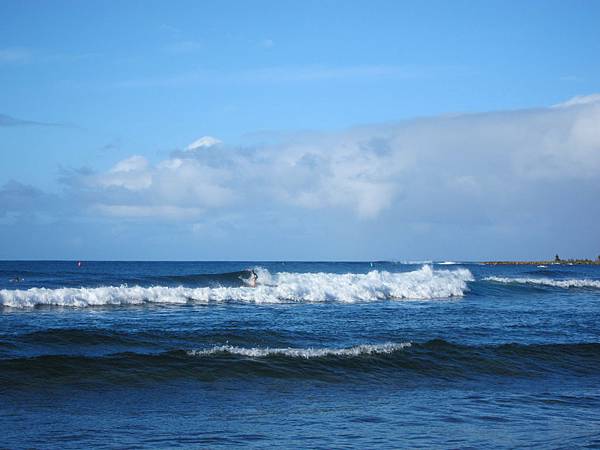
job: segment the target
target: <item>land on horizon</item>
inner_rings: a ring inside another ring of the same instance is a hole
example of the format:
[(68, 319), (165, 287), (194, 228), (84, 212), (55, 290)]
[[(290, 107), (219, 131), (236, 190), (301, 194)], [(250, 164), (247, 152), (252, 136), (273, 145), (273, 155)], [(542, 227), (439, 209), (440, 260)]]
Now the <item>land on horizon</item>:
[(557, 265), (600, 265), (600, 255), (596, 260), (588, 259), (568, 259), (564, 260), (559, 258), (556, 258), (552, 260), (531, 261), (527, 260), (503, 261), (486, 261), (482, 263), (489, 265)]

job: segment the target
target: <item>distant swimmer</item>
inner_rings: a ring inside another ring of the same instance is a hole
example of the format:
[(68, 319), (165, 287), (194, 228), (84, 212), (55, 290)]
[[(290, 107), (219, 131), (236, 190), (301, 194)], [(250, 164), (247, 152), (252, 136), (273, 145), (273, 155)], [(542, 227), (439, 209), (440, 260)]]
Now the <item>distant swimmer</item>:
[(11, 281), (9, 282), (17, 283), (21, 282), (24, 280), (20, 277), (18, 276), (9, 280)]
[(252, 268), (248, 282), (251, 288), (252, 287), (256, 287), (257, 283), (258, 276), (254, 270)]

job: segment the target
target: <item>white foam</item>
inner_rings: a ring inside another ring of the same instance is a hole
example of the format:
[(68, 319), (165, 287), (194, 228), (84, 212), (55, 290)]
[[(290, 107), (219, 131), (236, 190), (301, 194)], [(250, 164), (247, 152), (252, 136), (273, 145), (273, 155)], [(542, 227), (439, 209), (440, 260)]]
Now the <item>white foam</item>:
[(345, 356), (349, 357), (353, 356), (377, 354), (388, 354), (411, 346), (411, 342), (396, 343), (389, 342), (381, 344), (365, 344), (347, 348), (247, 348), (228, 345), (215, 346), (207, 349), (193, 350), (186, 352), (191, 356), (207, 356), (222, 353), (257, 358), (280, 355), (296, 358), (303, 358), (307, 359), (331, 356)]
[(395, 263), (399, 263), (405, 265), (411, 265), (426, 264), (430, 264), (435, 263), (431, 260), (406, 260), (402, 261), (398, 261)]
[(493, 276), (484, 278), (484, 280), (502, 283), (530, 284), (547, 286), (565, 288), (583, 288), (587, 287), (600, 288), (600, 280), (582, 279), (575, 279), (555, 280), (547, 278), (522, 278), (500, 277)]
[(427, 265), (416, 271), (400, 273), (392, 273), (384, 271), (372, 271), (366, 274), (300, 273), (290, 273), (286, 272), (271, 274), (266, 269), (256, 268), (258, 275), (258, 284), (256, 288), (248, 287), (205, 287), (201, 288), (156, 286), (152, 287), (111, 286), (92, 288), (33, 288), (26, 290), (0, 290), (0, 306), (23, 308), (45, 305), (76, 307), (154, 303), (169, 304), (202, 303), (233, 301), (254, 303), (309, 302), (321, 302), (334, 301), (347, 303), (373, 301), (391, 299), (409, 299), (422, 300), (463, 296), (468, 289), (467, 282), (474, 280), (471, 273), (468, 269), (446, 270), (434, 270)]

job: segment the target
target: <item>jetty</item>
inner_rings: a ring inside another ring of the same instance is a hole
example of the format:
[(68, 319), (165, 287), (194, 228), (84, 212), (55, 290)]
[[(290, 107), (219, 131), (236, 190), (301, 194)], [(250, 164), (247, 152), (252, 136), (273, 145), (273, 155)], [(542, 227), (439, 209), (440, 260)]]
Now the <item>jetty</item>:
[(533, 265), (538, 266), (561, 265), (600, 265), (600, 255), (594, 260), (585, 258), (581, 259), (561, 259), (557, 254), (554, 259), (550, 260), (530, 261), (484, 261), (483, 264), (490, 265)]

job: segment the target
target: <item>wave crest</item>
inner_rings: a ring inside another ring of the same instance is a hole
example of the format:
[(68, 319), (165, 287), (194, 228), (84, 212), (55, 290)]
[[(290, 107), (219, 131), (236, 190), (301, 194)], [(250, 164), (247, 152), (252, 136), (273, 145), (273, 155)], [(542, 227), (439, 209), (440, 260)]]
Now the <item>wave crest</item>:
[(584, 279), (575, 279), (555, 280), (547, 278), (523, 278), (501, 277), (491, 276), (484, 278), (484, 280), (507, 284), (528, 284), (564, 288), (600, 288), (600, 280)]
[(224, 353), (226, 354), (259, 358), (273, 356), (282, 356), (307, 359), (334, 356), (350, 357), (363, 355), (382, 354), (388, 354), (411, 346), (411, 342), (397, 343), (388, 342), (381, 344), (364, 344), (347, 348), (249, 348), (227, 345), (215, 346), (209, 349), (195, 350), (188, 351), (187, 354), (191, 356), (206, 356)]
[(33, 288), (25, 290), (0, 290), (0, 306), (23, 308), (45, 305), (75, 307), (114, 305), (135, 305), (151, 303), (168, 304), (204, 303), (234, 301), (254, 303), (309, 302), (321, 302), (334, 301), (347, 303), (396, 299), (409, 299), (422, 300), (438, 298), (461, 297), (468, 289), (467, 282), (475, 280), (468, 269), (446, 270), (434, 270), (427, 265), (413, 272), (392, 273), (384, 271), (372, 271), (366, 274), (300, 273), (281, 273), (271, 274), (265, 269), (257, 269), (259, 283), (256, 288), (246, 287), (200, 287), (202, 288), (155, 286), (151, 287), (107, 286), (91, 288)]

